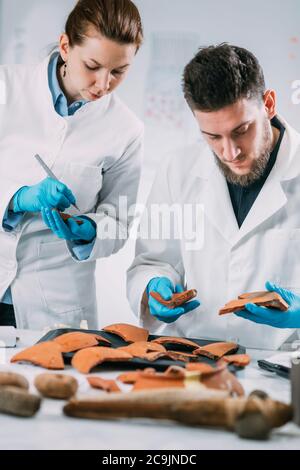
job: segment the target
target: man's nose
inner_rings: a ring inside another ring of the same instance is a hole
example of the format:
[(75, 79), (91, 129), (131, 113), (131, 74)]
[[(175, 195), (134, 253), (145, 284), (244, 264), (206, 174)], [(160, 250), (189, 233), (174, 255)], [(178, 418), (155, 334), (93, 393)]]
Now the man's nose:
[(230, 139), (226, 139), (223, 146), (223, 159), (228, 162), (232, 162), (233, 161), (240, 155), (241, 151), (241, 150), (235, 143), (235, 142)]

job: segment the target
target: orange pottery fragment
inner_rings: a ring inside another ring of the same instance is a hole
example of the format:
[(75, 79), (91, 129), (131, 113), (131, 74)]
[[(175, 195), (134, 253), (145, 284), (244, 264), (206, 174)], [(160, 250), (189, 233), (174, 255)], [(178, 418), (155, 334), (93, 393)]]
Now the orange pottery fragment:
[(227, 363), (232, 364), (236, 366), (244, 367), (248, 365), (251, 361), (251, 359), (249, 355), (247, 354), (237, 354), (233, 355), (226, 355), (222, 357), (222, 360), (226, 362)]
[(193, 362), (192, 363), (188, 363), (185, 367), (187, 371), (195, 371), (203, 373), (210, 372), (214, 370), (214, 369), (215, 368), (210, 365), (205, 363)]
[(118, 323), (120, 324), (114, 324), (104, 327), (103, 330), (109, 333), (112, 333), (120, 337), (125, 341), (131, 343), (141, 341), (148, 341), (149, 332), (148, 330), (133, 325)]
[(130, 371), (120, 374), (116, 379), (125, 384), (134, 384), (138, 378), (141, 374), (142, 373), (152, 374), (156, 372), (155, 369), (151, 368), (147, 368), (143, 370)]
[(188, 290), (181, 293), (175, 293), (173, 294), (171, 299), (170, 300), (166, 300), (158, 293), (154, 291), (151, 291), (150, 294), (153, 298), (165, 306), (169, 308), (175, 308), (182, 305), (187, 302), (194, 298), (197, 294), (197, 290), (193, 289), (189, 290)]
[(184, 385), (185, 375), (185, 371), (183, 368), (172, 366), (162, 373), (158, 372), (151, 373), (143, 372), (140, 373), (132, 389), (132, 391), (147, 389), (166, 388), (174, 387), (175, 388), (184, 388), (185, 384)]
[(228, 342), (218, 342), (214, 343), (211, 343), (200, 347), (194, 351), (193, 350), (193, 354), (203, 356), (205, 356), (215, 360), (220, 358), (227, 354), (233, 354), (238, 349), (238, 345), (236, 343)]
[(186, 353), (182, 353), (178, 351), (168, 351), (164, 352), (152, 352), (146, 353), (143, 359), (153, 362), (159, 359), (163, 358), (172, 360), (177, 361), (187, 362), (189, 361), (189, 357), (187, 357)]
[(99, 347), (94, 347), (82, 349), (75, 353), (73, 357), (71, 362), (73, 367), (80, 372), (84, 374), (88, 373), (96, 366), (102, 363), (107, 361), (112, 362), (126, 361), (131, 360), (133, 356), (127, 352), (123, 351), (119, 349), (115, 349), (107, 347), (97, 346)]
[(78, 332), (69, 332), (56, 337), (53, 341), (61, 346), (62, 353), (66, 353), (76, 351), (84, 348), (96, 346), (101, 342), (108, 346), (111, 344), (108, 340), (99, 335), (90, 333)]
[(11, 363), (20, 362), (28, 362), (33, 364), (47, 369), (51, 369), (55, 370), (64, 369), (64, 363), (60, 345), (54, 343), (54, 342), (49, 341), (36, 344), (18, 353), (11, 358)]
[(241, 294), (236, 300), (233, 300), (225, 304), (225, 306), (219, 310), (219, 315), (223, 315), (245, 309), (244, 308), (247, 303), (253, 303), (259, 306), (278, 309), (282, 311), (288, 311), (289, 306), (278, 293), (274, 292), (264, 291), (266, 292), (257, 292)]
[(127, 346), (119, 347), (118, 349), (125, 351), (129, 353), (134, 357), (143, 359), (148, 352), (166, 352), (166, 348), (162, 345), (144, 341), (139, 341), (137, 342), (131, 343), (131, 344)]
[(211, 371), (203, 372), (201, 375), (201, 383), (207, 387), (212, 389), (216, 389), (229, 391), (232, 396), (244, 396), (244, 390), (241, 384), (238, 380), (227, 368), (227, 364), (222, 361), (217, 362), (217, 367)]
[(182, 345), (191, 350), (197, 349), (199, 348), (199, 344), (187, 339), (178, 337), (171, 337), (173, 336), (167, 337), (160, 337), (151, 341), (151, 342), (159, 344), (164, 344), (162, 345), (168, 344), (176, 346), (177, 345)]
[(100, 377), (96, 377), (92, 376), (93, 377), (87, 377), (87, 379), (91, 387), (96, 389), (100, 389), (107, 392), (119, 392), (121, 391), (119, 387), (115, 381), (114, 380), (110, 380), (104, 379)]

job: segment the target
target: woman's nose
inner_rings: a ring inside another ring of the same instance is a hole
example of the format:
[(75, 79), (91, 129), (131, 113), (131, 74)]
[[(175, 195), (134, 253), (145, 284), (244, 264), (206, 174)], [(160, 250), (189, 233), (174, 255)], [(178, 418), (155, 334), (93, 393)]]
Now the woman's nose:
[(110, 86), (110, 72), (102, 71), (98, 74), (95, 84), (95, 87), (98, 93), (100, 93), (98, 92), (104, 93), (108, 91)]

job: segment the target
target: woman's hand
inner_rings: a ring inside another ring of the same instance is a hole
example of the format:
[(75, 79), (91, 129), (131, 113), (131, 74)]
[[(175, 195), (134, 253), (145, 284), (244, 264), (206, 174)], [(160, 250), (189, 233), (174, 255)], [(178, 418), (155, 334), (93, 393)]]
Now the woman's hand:
[[(57, 237), (63, 239), (71, 241), (76, 241), (91, 242), (96, 236), (96, 225), (94, 221), (85, 216), (75, 217), (70, 217), (65, 223), (58, 212), (49, 208), (45, 208), (43, 207), (41, 211), (43, 219), (45, 223), (52, 231)], [(79, 220), (82, 222), (79, 226), (75, 220)]]
[(42, 207), (56, 208), (61, 211), (63, 211), (71, 205), (76, 203), (75, 197), (70, 189), (63, 183), (48, 177), (36, 185), (22, 187), (15, 195), (13, 199), (13, 208), (14, 212), (40, 212)]

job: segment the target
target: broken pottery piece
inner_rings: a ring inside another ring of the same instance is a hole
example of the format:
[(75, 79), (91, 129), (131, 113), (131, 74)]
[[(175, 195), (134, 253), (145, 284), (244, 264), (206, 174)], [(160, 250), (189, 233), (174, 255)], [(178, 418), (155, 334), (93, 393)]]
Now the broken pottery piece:
[(73, 357), (71, 362), (73, 367), (80, 372), (84, 374), (88, 373), (96, 366), (108, 361), (111, 362), (127, 361), (133, 358), (133, 356), (127, 352), (123, 351), (119, 349), (115, 349), (111, 348), (98, 346), (98, 347), (85, 348), (75, 353)]
[(120, 374), (117, 378), (117, 380), (125, 384), (134, 384), (138, 378), (141, 374), (141, 373), (145, 373), (152, 374), (156, 372), (154, 368), (147, 368), (143, 370), (130, 371)]
[(215, 368), (208, 364), (199, 362), (193, 362), (186, 364), (186, 366), (185, 367), (187, 371), (195, 371), (203, 373), (210, 372), (214, 370), (214, 369)]
[(251, 359), (249, 355), (247, 354), (237, 354), (233, 355), (226, 355), (222, 357), (222, 360), (226, 362), (227, 363), (232, 364), (239, 367), (244, 367), (248, 365), (251, 361)]
[(197, 290), (193, 289), (189, 290), (188, 290), (181, 293), (175, 293), (173, 294), (171, 299), (169, 300), (164, 300), (160, 294), (154, 291), (151, 291), (150, 294), (153, 298), (162, 304), (169, 308), (175, 308), (189, 301), (194, 298), (197, 294)]
[(18, 362), (28, 362), (41, 367), (48, 369), (52, 369), (56, 370), (60, 369), (64, 369), (64, 363), (60, 345), (55, 343), (52, 340), (51, 341), (39, 343), (20, 352), (15, 355), (11, 358), (11, 363)]
[[(278, 293), (266, 291), (266, 292), (249, 293), (241, 294), (238, 299), (226, 303), (224, 307), (219, 310), (219, 315), (223, 315), (245, 309), (244, 308), (247, 303), (252, 303), (260, 306), (277, 309), (281, 311), (288, 311), (289, 306)], [(258, 294), (257, 296), (254, 294)]]
[(62, 353), (74, 352), (87, 347), (91, 347), (96, 346), (100, 343), (107, 345), (105, 346), (110, 346), (110, 341), (106, 339), (99, 335), (90, 333), (78, 332), (69, 332), (56, 337), (53, 341), (61, 346)]
[(119, 387), (115, 381), (113, 380), (104, 379), (98, 376), (90, 376), (92, 377), (87, 377), (87, 379), (91, 387), (93, 388), (102, 390), (106, 392), (119, 392), (121, 391)]
[(150, 342), (143, 341), (139, 341), (137, 342), (131, 343), (131, 344), (127, 346), (119, 347), (118, 349), (125, 351), (131, 354), (133, 357), (143, 359), (148, 352), (166, 352), (166, 348), (162, 345)]
[(216, 368), (211, 371), (201, 373), (201, 383), (207, 387), (213, 389), (217, 389), (229, 392), (231, 396), (244, 396), (244, 390), (241, 384), (238, 380), (227, 368), (227, 364), (222, 361), (219, 361)]
[(200, 356), (205, 356), (209, 358), (214, 360), (219, 359), (225, 355), (228, 354), (233, 354), (238, 349), (238, 345), (236, 343), (228, 342), (217, 342), (215, 343), (211, 343), (204, 346), (202, 346), (197, 349), (193, 351), (193, 354)]
[(149, 331), (143, 328), (128, 324), (118, 323), (120, 324), (114, 324), (104, 327), (103, 331), (114, 334), (120, 337), (125, 341), (131, 343), (142, 341), (148, 341)]
[(198, 349), (200, 345), (190, 340), (184, 338), (176, 337), (168, 336), (170, 337), (165, 336), (167, 337), (160, 337), (151, 341), (151, 342), (164, 345), (172, 345), (174, 348), (177, 345), (183, 346), (190, 350)]

